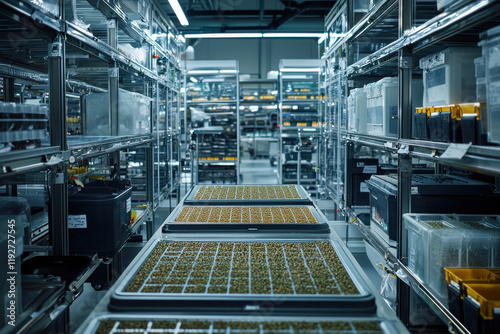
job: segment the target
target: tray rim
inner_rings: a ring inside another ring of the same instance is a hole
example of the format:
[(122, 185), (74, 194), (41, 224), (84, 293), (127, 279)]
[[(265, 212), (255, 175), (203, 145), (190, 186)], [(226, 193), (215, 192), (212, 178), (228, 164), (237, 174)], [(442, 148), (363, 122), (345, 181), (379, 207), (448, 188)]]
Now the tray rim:
[[(194, 197), (198, 190), (203, 186), (213, 186), (211, 185), (194, 185), (186, 195), (182, 203), (185, 206), (199, 206), (206, 205), (204, 206), (219, 205), (258, 205), (268, 203), (280, 204), (283, 203), (291, 203), (298, 204), (302, 203), (304, 204), (311, 205), (313, 202), (308, 195), (305, 190), (301, 185), (295, 185), (291, 184), (296, 187), (295, 188), (301, 197), (302, 198), (296, 199), (235, 199), (233, 200), (229, 199), (195, 200)], [(221, 185), (225, 187), (250, 186), (268, 186), (268, 185), (256, 184), (248, 184), (243, 185)], [(270, 186), (290, 186), (288, 185), (269, 185)]]
[[(298, 232), (329, 233), (330, 229), (326, 219), (314, 205), (289, 205), (286, 207), (307, 207), (316, 219), (317, 223), (254, 223), (210, 222), (174, 222), (173, 220), (177, 217), (184, 207), (194, 207), (190, 205), (178, 205), (167, 218), (162, 225), (162, 233), (194, 233), (202, 231), (205, 232), (260, 232), (265, 231), (280, 232)], [(277, 207), (274, 205), (249, 205), (239, 206), (236, 207)], [(216, 206), (204, 205), (200, 207), (207, 207), (212, 208), (217, 207), (224, 208), (237, 206), (233, 205), (226, 205)], [(172, 226), (175, 228), (171, 230), (165, 229), (166, 226)]]
[[(130, 269), (129, 276), (118, 284), (114, 290), (112, 296), (118, 299), (137, 300), (159, 300), (163, 301), (174, 300), (181, 298), (186, 301), (191, 300), (201, 300), (208, 301), (212, 300), (223, 301), (240, 301), (245, 302), (243, 296), (248, 297), (253, 301), (266, 301), (273, 298), (279, 297), (294, 301), (311, 301), (311, 298), (318, 301), (329, 301), (333, 299), (346, 299), (350, 300), (370, 297), (374, 297), (369, 288), (363, 280), (359, 272), (353, 268), (354, 266), (344, 250), (339, 244), (339, 241), (326, 238), (310, 239), (265, 239), (259, 238), (253, 239), (233, 241), (216, 238), (207, 240), (207, 237), (195, 237), (197, 238), (163, 239), (158, 239), (153, 242), (147, 250)], [(330, 243), (336, 252), (344, 268), (358, 290), (359, 294), (355, 295), (337, 294), (303, 294), (299, 295), (281, 294), (228, 294), (174, 293), (150, 293), (126, 292), (124, 291), (159, 242), (172, 242), (178, 241), (191, 242), (246, 242), (250, 243), (267, 242), (284, 242), (288, 243), (309, 242), (318, 242), (325, 241)]]
[(292, 319), (288, 316), (282, 315), (275, 315), (263, 317), (262, 316), (236, 315), (228, 315), (224, 314), (218, 315), (197, 315), (181, 314), (177, 315), (151, 312), (147, 314), (141, 313), (107, 313), (98, 315), (92, 319), (82, 334), (94, 334), (102, 321), (109, 320), (122, 320), (155, 321), (167, 321), (171, 320), (176, 321), (190, 320), (209, 321), (220, 321), (235, 322), (239, 321), (263, 323), (270, 322), (332, 322), (377, 321), (379, 321), (383, 333), (397, 333), (396, 329), (392, 321), (375, 315), (359, 315), (346, 317), (336, 316), (299, 316)]

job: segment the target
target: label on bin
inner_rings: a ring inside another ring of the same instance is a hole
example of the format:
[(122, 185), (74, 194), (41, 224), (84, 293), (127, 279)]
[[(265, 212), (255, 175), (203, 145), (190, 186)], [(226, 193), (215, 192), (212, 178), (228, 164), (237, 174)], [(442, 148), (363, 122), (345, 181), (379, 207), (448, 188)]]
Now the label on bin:
[(126, 211), (127, 213), (131, 211), (131, 198), (128, 198), (126, 201)]
[(83, 229), (87, 228), (87, 220), (86, 215), (68, 215), (68, 228), (78, 229), (77, 228)]
[(364, 166), (363, 171), (363, 173), (370, 174), (375, 174), (377, 171), (377, 165), (366, 165), (368, 166)]
[(360, 185), (360, 190), (358, 191), (363, 192), (369, 192), (369, 189), (366, 183), (365, 182), (361, 182)]

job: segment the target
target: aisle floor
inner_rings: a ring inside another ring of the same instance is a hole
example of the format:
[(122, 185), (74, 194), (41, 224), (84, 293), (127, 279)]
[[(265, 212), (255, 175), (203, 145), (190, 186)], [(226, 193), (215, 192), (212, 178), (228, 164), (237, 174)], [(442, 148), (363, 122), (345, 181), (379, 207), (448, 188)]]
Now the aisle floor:
[[(244, 156), (240, 165), (241, 184), (277, 184), (277, 167), (270, 164), (269, 159), (259, 159), (253, 160)], [(71, 333), (75, 332), (105, 295), (108, 290), (99, 291), (95, 291), (89, 283), (85, 283), (83, 294), (70, 306), (70, 329)], [(372, 282), (376, 287), (380, 286), (381, 278), (372, 266), (365, 253), (353, 254)], [(156, 223), (154, 229), (159, 228), (170, 212), (177, 204), (177, 199), (165, 199), (159, 206), (155, 213), (155, 219)], [(134, 253), (139, 251), (141, 245), (136, 243), (133, 247), (126, 247), (124, 258), (124, 266), (130, 261)], [(181, 185), (181, 199), (185, 194), (190, 185)], [(140, 232), (145, 236), (145, 231)]]

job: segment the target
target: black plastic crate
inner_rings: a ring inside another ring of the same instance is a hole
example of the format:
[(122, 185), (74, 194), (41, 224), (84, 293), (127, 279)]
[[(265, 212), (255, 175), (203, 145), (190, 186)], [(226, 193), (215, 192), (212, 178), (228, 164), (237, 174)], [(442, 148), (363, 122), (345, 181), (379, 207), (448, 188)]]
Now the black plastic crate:
[[(411, 190), (411, 212), (418, 213), (461, 213), (496, 214), (500, 212), (500, 197), (494, 193), (492, 184), (451, 175), (439, 174), (435, 175), (425, 174), (413, 174)], [(370, 191), (370, 225), (378, 231), (382, 231), (389, 240), (397, 241), (397, 197), (398, 183), (396, 173), (388, 175), (374, 175), (367, 181)]]
[(74, 188), (70, 189), (68, 208), (69, 214), (69, 242), (70, 252), (74, 254), (97, 254), (101, 257), (113, 257), (121, 248), (130, 236), (131, 224), (131, 201), (132, 187), (129, 179), (108, 181), (98, 180), (89, 182), (84, 188)]
[(369, 192), (365, 182), (374, 174), (377, 174), (379, 169), (378, 166), (378, 159), (348, 159), (346, 171), (351, 177), (351, 184), (352, 188), (351, 197), (351, 204), (355, 206), (365, 206), (369, 205)]

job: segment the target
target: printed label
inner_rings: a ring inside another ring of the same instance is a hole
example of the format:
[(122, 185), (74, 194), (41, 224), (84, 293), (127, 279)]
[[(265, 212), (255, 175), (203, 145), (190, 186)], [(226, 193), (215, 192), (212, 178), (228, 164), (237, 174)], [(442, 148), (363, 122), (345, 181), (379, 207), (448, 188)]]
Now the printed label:
[(370, 174), (375, 174), (377, 171), (377, 166), (375, 165), (366, 165), (368, 166), (364, 166), (363, 171), (363, 173)]
[(360, 185), (360, 190), (358, 191), (363, 192), (369, 192), (369, 189), (366, 183), (365, 182), (361, 182)]
[(126, 211), (127, 213), (131, 211), (131, 198), (128, 198), (126, 201)]
[(417, 195), (418, 193), (418, 187), (411, 187), (411, 194), (413, 195)]
[(72, 228), (75, 229), (80, 228), (78, 229), (83, 229), (87, 228), (87, 220), (86, 215), (68, 215), (68, 228)]

